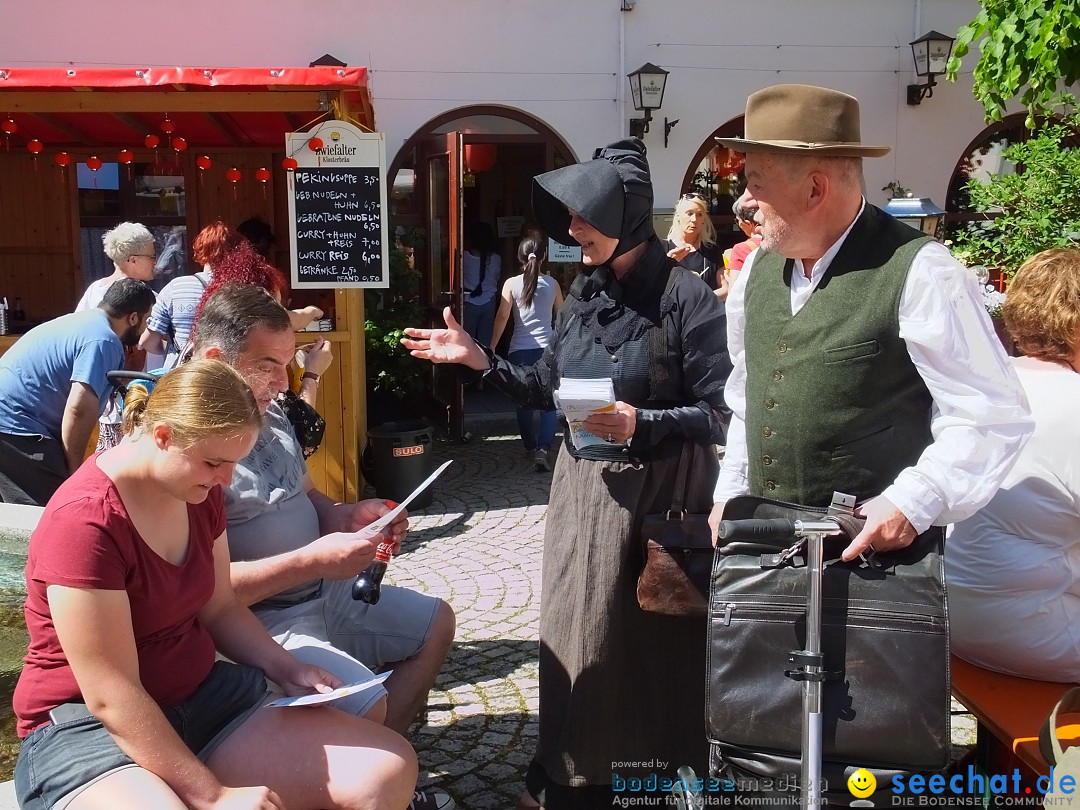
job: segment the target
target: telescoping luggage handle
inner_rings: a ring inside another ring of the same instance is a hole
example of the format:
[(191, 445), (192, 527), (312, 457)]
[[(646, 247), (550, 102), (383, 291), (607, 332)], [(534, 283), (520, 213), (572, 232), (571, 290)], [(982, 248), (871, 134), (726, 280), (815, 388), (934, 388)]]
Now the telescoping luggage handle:
[(854, 516), (855, 496), (834, 492), (831, 506), (819, 520), (765, 519), (721, 520), (718, 533), (721, 540), (796, 541), (779, 556), (779, 564), (785, 562), (805, 547), (808, 580), (805, 640), (805, 649), (790, 651), (788, 660), (797, 665), (796, 669), (784, 671), (787, 676), (802, 683), (803, 716), (802, 721), (801, 793), (802, 807), (811, 808), (821, 805), (822, 719), (822, 683), (829, 675), (825, 668), (821, 645), (822, 627), (822, 582), (824, 562), (823, 542), (826, 536), (847, 536), (853, 538), (858, 532), (861, 522)]

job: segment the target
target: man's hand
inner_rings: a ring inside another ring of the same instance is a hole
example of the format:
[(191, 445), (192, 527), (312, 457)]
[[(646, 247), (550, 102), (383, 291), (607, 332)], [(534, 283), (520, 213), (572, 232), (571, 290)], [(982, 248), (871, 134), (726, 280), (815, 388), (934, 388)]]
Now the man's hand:
[(912, 543), (916, 536), (916, 531), (905, 515), (883, 496), (878, 496), (855, 508), (856, 514), (866, 519), (863, 529), (841, 555), (842, 560), (849, 561), (870, 549), (877, 551), (891, 551), (906, 547)]
[(465, 365), (477, 371), (486, 371), (490, 366), (488, 358), (456, 320), (449, 307), (444, 307), (443, 314), (446, 329), (425, 329), (408, 327), (403, 331), (409, 336), (401, 341), (414, 357), (429, 360), (434, 363), (452, 363)]
[(710, 528), (712, 543), (715, 548), (717, 546), (719, 539), (718, 535), (719, 527), (726, 502), (718, 502), (713, 505), (708, 521), (708, 524)]
[(333, 580), (345, 580), (361, 572), (374, 561), (376, 549), (383, 538), (380, 534), (369, 537), (361, 538), (354, 532), (333, 532), (321, 536), (307, 546), (305, 550), (315, 565), (311, 573), (318, 577)]
[[(375, 499), (369, 499), (354, 503), (349, 525), (349, 530), (354, 532), (362, 529), (389, 512), (398, 505), (394, 502)], [(389, 525), (385, 527), (377, 538), (379, 542), (386, 541), (392, 542), (394, 546), (394, 553), (397, 553), (408, 529), (408, 512), (403, 510)]]

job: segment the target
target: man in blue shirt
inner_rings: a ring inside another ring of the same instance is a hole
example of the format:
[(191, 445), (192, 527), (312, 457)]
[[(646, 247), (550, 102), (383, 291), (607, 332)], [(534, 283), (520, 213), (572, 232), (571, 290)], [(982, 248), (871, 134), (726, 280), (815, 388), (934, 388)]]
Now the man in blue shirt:
[(0, 502), (43, 506), (63, 481), (81, 464), (88, 441), (96, 421), (108, 402), (110, 389), (106, 373), (124, 367), (125, 347), (136, 347), (155, 297), (151, 288), (140, 280), (125, 278), (113, 283), (97, 308), (66, 315), (38, 326), (22, 337), (0, 360)]

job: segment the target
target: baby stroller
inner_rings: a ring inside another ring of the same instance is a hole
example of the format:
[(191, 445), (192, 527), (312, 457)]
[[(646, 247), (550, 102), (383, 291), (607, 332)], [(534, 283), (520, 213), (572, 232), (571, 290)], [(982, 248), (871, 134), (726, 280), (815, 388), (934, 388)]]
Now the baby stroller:
[(836, 493), (829, 509), (813, 509), (744, 495), (726, 504), (712, 575), (708, 629), (707, 730), (710, 742), (710, 775), (721, 781), (722, 789), (755, 796), (756, 806), (790, 806), (800, 797), (802, 805), (883, 806), (868, 800), (875, 788), (847, 781), (860, 768), (871, 772), (879, 789), (890, 789), (893, 775), (943, 770), (948, 764), (950, 703), (947, 624), (941, 555), (943, 536), (937, 528), (919, 536), (909, 548), (842, 563), (838, 555), (862, 526), (853, 513), (855, 498)]

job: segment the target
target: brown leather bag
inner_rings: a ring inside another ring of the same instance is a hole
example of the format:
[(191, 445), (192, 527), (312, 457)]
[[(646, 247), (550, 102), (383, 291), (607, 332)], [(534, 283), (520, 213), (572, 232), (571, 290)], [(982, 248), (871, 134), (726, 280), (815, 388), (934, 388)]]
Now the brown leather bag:
[(684, 507), (689, 495), (688, 470), (692, 453), (684, 446), (680, 458), (671, 507), (666, 513), (645, 515), (639, 534), (646, 563), (637, 581), (637, 597), (640, 607), (645, 611), (674, 616), (705, 616), (707, 612), (710, 580), (714, 552), (707, 514), (687, 514)]

